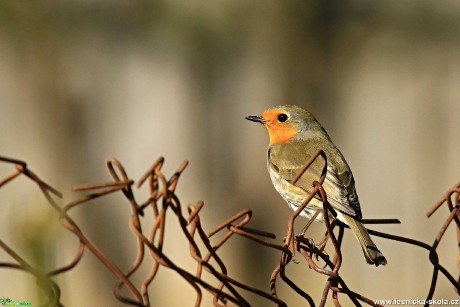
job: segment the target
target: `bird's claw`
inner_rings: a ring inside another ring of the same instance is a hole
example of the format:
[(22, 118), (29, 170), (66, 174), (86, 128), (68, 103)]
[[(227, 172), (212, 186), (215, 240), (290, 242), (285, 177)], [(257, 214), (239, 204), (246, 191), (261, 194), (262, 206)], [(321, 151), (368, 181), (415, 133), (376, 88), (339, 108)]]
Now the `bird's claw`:
[(326, 245), (325, 243), (327, 242), (322, 242), (318, 245), (316, 244), (312, 238), (307, 238), (308, 244), (309, 246), (310, 244), (311, 251), (309, 252), (310, 256), (310, 258), (313, 258), (313, 255), (315, 255), (316, 260), (319, 261), (319, 255), (320, 253), (325, 255), (325, 256), (329, 257), (329, 256), (325, 250)]

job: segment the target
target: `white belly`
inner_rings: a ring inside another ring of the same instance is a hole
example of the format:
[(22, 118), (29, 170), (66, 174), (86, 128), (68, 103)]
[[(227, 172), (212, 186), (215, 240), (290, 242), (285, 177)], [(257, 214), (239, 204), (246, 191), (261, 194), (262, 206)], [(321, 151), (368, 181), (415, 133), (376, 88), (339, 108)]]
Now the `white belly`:
[[(270, 177), (274, 186), (277, 191), (288, 204), (291, 209), (295, 211), (304, 201), (309, 195), (307, 192), (300, 188), (291, 184), (276, 173), (268, 166)], [(314, 215), (317, 210), (323, 208), (323, 203), (314, 197), (300, 214), (305, 217), (310, 218)], [(323, 220), (323, 216), (321, 212), (317, 217), (316, 220), (322, 222)]]

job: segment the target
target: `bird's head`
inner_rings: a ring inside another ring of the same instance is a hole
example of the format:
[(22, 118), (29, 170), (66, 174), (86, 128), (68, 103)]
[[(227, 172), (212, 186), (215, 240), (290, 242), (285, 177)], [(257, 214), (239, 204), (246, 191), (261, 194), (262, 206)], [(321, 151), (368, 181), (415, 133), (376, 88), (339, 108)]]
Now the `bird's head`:
[(294, 139), (304, 139), (309, 133), (318, 129), (323, 130), (311, 113), (295, 105), (284, 105), (265, 110), (260, 116), (247, 116), (245, 119), (263, 124), (267, 129), (270, 140), (270, 145), (280, 143), (288, 142)]

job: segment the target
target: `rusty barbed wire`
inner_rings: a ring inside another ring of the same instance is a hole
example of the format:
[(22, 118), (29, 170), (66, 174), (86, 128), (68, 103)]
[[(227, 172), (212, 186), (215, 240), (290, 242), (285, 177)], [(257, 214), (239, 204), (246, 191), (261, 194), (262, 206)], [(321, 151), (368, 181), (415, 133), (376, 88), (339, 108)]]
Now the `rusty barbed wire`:
[[(88, 250), (114, 275), (118, 282), (114, 289), (114, 297), (124, 304), (138, 306), (152, 306), (148, 290), (161, 267), (179, 274), (196, 292), (195, 306), (201, 306), (203, 299), (203, 290), (211, 294), (214, 306), (227, 306), (231, 304), (250, 307), (250, 303), (240, 290), (248, 291), (278, 306), (287, 306), (277, 294), (277, 284), (280, 279), (305, 300), (311, 306), (316, 306), (315, 300), (308, 291), (299, 287), (287, 276), (286, 269), (296, 253), (300, 254), (312, 270), (327, 277), (318, 306), (324, 306), (330, 296), (335, 306), (340, 306), (344, 296), (358, 307), (362, 303), (373, 306), (380, 306), (371, 299), (349, 288), (340, 272), (342, 264), (341, 245), (347, 226), (332, 217), (337, 214), (327, 201), (327, 196), (322, 186), (326, 174), (327, 156), (320, 150), (308, 160), (293, 180), (294, 184), (317, 158), (324, 158), (324, 168), (319, 180), (314, 182), (313, 191), (303, 203), (290, 217), (282, 244), (275, 243), (275, 234), (247, 227), (253, 212), (246, 208), (207, 232), (201, 226), (200, 212), (205, 205), (202, 201), (188, 205), (185, 211), (175, 192), (180, 176), (189, 163), (185, 160), (169, 179), (162, 172), (164, 158), (157, 159), (137, 182), (129, 178), (122, 164), (116, 158), (109, 158), (106, 162), (112, 181), (74, 186), (73, 190), (88, 193), (60, 207), (56, 198), (63, 198), (60, 192), (42, 180), (30, 170), (24, 161), (0, 156), (0, 162), (14, 165), (14, 171), (0, 180), (0, 188), (23, 174), (36, 183), (48, 202), (59, 215), (59, 222), (79, 239), (79, 246), (74, 258), (66, 265), (48, 272), (43, 272), (29, 264), (10, 246), (0, 239), (0, 246), (15, 262), (0, 262), (0, 268), (17, 269), (34, 275), (48, 300), (42, 306), (62, 306), (60, 288), (52, 278), (75, 268)], [(93, 200), (114, 193), (121, 193), (129, 205), (131, 213), (128, 225), (137, 243), (137, 253), (129, 269), (123, 270), (91, 242), (70, 215), (77, 206), (89, 206)], [(251, 240), (266, 247), (280, 252), (280, 261), (271, 274), (268, 292), (246, 284), (232, 277), (218, 251), (235, 235)], [(451, 213), (440, 229), (432, 245), (412, 239), (371, 230), (370, 234), (387, 239), (415, 245), (428, 251), (428, 257), (433, 266), (433, 273), (427, 300), (433, 297), (440, 271), (456, 289), (460, 291), (460, 280), (456, 280), (441, 264), (436, 250), (447, 228), (455, 221), (459, 247), (460, 243), (460, 182), (447, 192), (427, 213), (428, 217), (446, 202)], [(165, 243), (165, 223), (167, 218), (174, 219), (182, 235), (188, 240), (190, 256), (196, 263), (195, 273), (190, 272), (168, 257), (163, 248)], [(323, 208), (314, 215), (322, 213), (324, 217), (325, 234), (318, 246), (304, 235), (311, 222), (306, 224), (301, 234), (295, 235), (294, 230), (297, 218), (313, 197), (318, 197), (323, 203)], [(137, 272), (149, 255), (153, 263), (147, 276), (138, 287), (129, 279)], [(145, 201), (138, 202), (134, 195), (133, 187), (139, 189), (147, 184), (149, 195)], [(364, 224), (400, 223), (398, 219), (363, 219)], [(143, 218), (147, 210), (153, 212), (153, 223), (150, 229), (143, 229)], [(324, 250), (328, 240), (332, 242), (334, 253), (331, 258)], [(202, 279), (204, 270), (214, 278), (213, 282)], [(460, 252), (458, 265), (460, 271)], [(215, 239), (219, 233), (221, 239)]]

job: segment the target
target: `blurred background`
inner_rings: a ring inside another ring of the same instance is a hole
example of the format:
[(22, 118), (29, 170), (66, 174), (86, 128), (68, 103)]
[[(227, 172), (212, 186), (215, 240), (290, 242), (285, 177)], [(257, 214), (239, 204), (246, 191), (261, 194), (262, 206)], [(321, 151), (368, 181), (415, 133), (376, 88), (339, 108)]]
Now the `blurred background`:
[[(47, 1), (1, 1), (0, 12), (0, 154), (25, 160), (42, 178), (65, 194), (62, 205), (78, 196), (70, 191), (73, 184), (110, 180), (105, 168), (105, 157), (115, 156), (124, 164), (130, 177), (136, 180), (160, 154), (166, 157), (165, 173), (170, 175), (184, 159), (191, 161), (179, 184), (178, 193), (184, 205), (204, 199), (203, 226), (208, 230), (246, 207), (254, 210), (250, 226), (275, 233), (280, 244), (291, 211), (274, 190), (266, 170), (267, 135), (265, 129), (243, 119), (245, 115), (257, 115), (269, 106), (294, 103), (311, 111), (325, 127), (352, 167), (365, 218), (400, 218), (402, 225), (373, 225), (368, 228), (417, 239), (431, 244), (449, 211), (444, 207), (428, 220), (424, 214), (460, 177), (459, 141), (460, 89), (460, 4), (456, 1), (386, 1), (372, 4), (364, 1), (191, 1), (123, 1), (51, 0)], [(58, 224), (58, 217), (33, 184), (23, 178), (1, 188), (0, 238), (39, 267), (49, 269), (68, 264), (77, 251), (78, 241)], [(355, 239), (347, 231), (343, 248), (344, 264), (341, 271), (350, 288), (373, 299), (425, 299), (433, 272), (426, 252), (418, 248), (377, 238), (376, 243), (388, 259), (387, 267), (368, 267)], [(130, 209), (120, 196), (112, 196), (72, 212), (88, 236), (122, 268), (128, 268), (135, 254), (135, 242), (127, 226)], [(88, 252), (75, 270), (56, 278), (62, 290), (62, 302), (68, 306), (122, 306), (111, 294), (116, 279)], [(269, 292), (269, 276), (279, 260), (279, 254), (241, 238), (234, 238), (221, 253), (231, 276)], [(161, 270), (149, 293), (154, 306), (183, 306), (194, 301), (194, 290), (171, 271)], [(33, 279), (27, 274), (4, 269), (0, 270), (0, 296), (39, 304), (41, 297)], [(325, 281), (303, 263), (289, 265), (288, 274), (299, 286), (319, 300)], [(169, 222), (166, 249), (173, 260), (194, 272), (185, 241), (177, 235), (179, 227)], [(457, 246), (454, 228), (449, 228), (439, 249), (441, 262), (457, 277)], [(290, 306), (305, 305), (304, 301), (280, 281), (278, 293)], [(459, 298), (445, 278), (440, 275), (435, 298)], [(308, 235), (319, 240), (324, 226), (319, 224), (312, 227)], [(255, 306), (265, 306), (268, 302), (248, 296)], [(6, 253), (0, 250), (0, 262), (12, 261)], [(0, 166), (1, 175), (6, 175), (12, 167)], [(202, 306), (213, 306), (209, 295)]]

